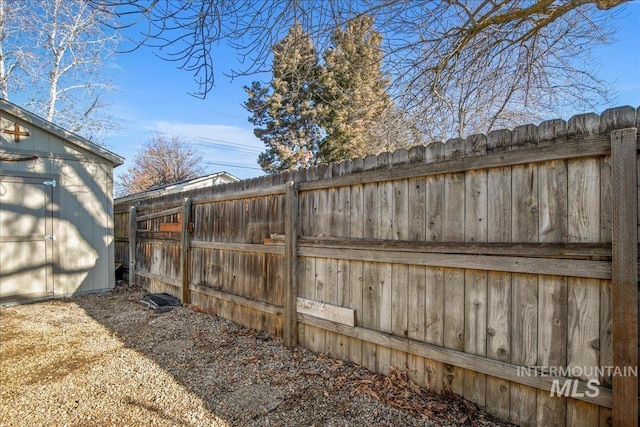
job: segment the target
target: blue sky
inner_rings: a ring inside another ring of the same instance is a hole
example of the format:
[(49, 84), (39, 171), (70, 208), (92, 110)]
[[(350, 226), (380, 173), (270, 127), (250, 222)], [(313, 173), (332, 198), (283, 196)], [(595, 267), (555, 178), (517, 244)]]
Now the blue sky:
[[(204, 101), (188, 94), (198, 90), (190, 73), (176, 68), (178, 64), (158, 59), (149, 49), (141, 49), (131, 53), (118, 55), (112, 67), (113, 82), (118, 88), (117, 92), (109, 95), (108, 102), (110, 106), (108, 111), (120, 126), (120, 130), (104, 135), (101, 141), (107, 148), (126, 158), (125, 164), (116, 169), (116, 178), (127, 169), (144, 142), (155, 132), (171, 135), (179, 135), (194, 145), (204, 158), (207, 173), (226, 171), (242, 179), (263, 175), (255, 160), (265, 146), (253, 134), (252, 126), (247, 120), (248, 114), (241, 104), (247, 99), (243, 87), (254, 80), (266, 80), (269, 76), (265, 74), (231, 80), (223, 74), (240, 65), (234, 52), (221, 44), (215, 55), (216, 67), (216, 86)], [(640, 1), (635, 1), (627, 5), (622, 19), (617, 22), (620, 29), (615, 43), (597, 49), (596, 54), (601, 58), (600, 77), (613, 84), (617, 91), (616, 101), (611, 105), (600, 106), (597, 113), (609, 107), (623, 105), (640, 106)]]

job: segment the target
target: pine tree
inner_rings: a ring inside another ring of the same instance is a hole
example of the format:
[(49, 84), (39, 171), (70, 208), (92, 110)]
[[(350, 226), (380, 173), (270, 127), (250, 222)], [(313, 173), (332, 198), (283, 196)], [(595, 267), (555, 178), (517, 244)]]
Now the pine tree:
[(362, 157), (373, 152), (381, 152), (375, 147), (389, 147), (389, 141), (378, 141), (376, 135), (380, 135), (380, 119), (389, 115), (392, 103), (386, 90), (389, 82), (381, 71), (382, 53), (380, 46), (382, 39), (381, 35), (373, 29), (373, 18), (362, 15), (347, 22), (345, 29), (337, 28), (332, 37), (332, 47), (326, 51), (323, 57), (326, 65), (321, 81), (322, 90), (321, 95), (324, 107), (322, 113), (322, 125), (328, 134), (319, 147), (319, 157), (324, 162), (339, 161), (347, 158)]
[(309, 166), (315, 163), (318, 144), (324, 134), (318, 124), (315, 97), (320, 70), (317, 53), (310, 38), (299, 24), (295, 24), (289, 31), (286, 37), (273, 46), (273, 60), (272, 79), (269, 85), (265, 86), (258, 82), (253, 82), (250, 87), (244, 87), (250, 98), (245, 104), (245, 108), (253, 115), (248, 119), (255, 126), (254, 134), (266, 144), (266, 151), (260, 154), (258, 162), (264, 171), (269, 173)]

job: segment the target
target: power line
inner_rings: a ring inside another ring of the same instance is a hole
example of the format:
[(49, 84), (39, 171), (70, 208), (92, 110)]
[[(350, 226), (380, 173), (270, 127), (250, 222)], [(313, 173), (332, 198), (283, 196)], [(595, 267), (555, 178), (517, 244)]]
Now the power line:
[(255, 154), (259, 154), (263, 151), (261, 149), (255, 146), (247, 144), (243, 144), (238, 142), (231, 141), (208, 137), (198, 135), (186, 137), (188, 143), (189, 139), (193, 141), (209, 144), (213, 146), (218, 146), (222, 148), (221, 146), (227, 145), (239, 150), (249, 150), (246, 151)]
[(228, 146), (211, 144), (197, 143), (195, 144), (204, 148), (217, 149), (230, 151), (234, 151), (249, 154), (260, 154), (260, 152), (258, 151), (253, 151), (243, 148), (230, 147)]
[(230, 145), (236, 147), (242, 147), (247, 148), (253, 150), (260, 151), (260, 149), (254, 146), (246, 144), (242, 144), (237, 142), (230, 141), (207, 137), (201, 136), (196, 136), (195, 138), (196, 140), (200, 140), (203, 142), (210, 142), (225, 144)]
[(245, 166), (231, 164), (212, 162), (207, 162), (203, 162), (208, 165), (220, 166), (233, 167), (243, 169), (259, 170), (262, 171), (262, 169), (260, 168)]
[(230, 114), (217, 111), (209, 111), (212, 113), (226, 116), (234, 118), (243, 119), (243, 117), (238, 116)]

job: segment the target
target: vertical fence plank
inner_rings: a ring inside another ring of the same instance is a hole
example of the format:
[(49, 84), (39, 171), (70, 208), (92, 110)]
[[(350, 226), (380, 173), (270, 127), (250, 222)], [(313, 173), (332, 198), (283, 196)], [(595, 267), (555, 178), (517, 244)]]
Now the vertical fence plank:
[[(424, 342), (425, 334), (425, 282), (426, 278), (425, 273), (426, 267), (418, 266), (408, 266), (407, 293), (408, 297), (407, 306), (408, 338)], [(407, 188), (408, 194), (408, 239), (414, 241), (426, 241), (426, 217), (425, 178), (418, 177), (409, 179)], [(425, 363), (423, 358), (415, 355), (409, 355), (407, 363), (408, 375), (411, 380), (422, 386), (426, 386), (425, 375)], [(420, 162), (424, 157), (424, 146), (419, 151), (417, 147), (410, 152), (411, 161)]]
[[(381, 331), (392, 334), (392, 264), (386, 263), (376, 263), (374, 266), (378, 272), (377, 286), (373, 287), (376, 291), (377, 307), (375, 308), (379, 314), (376, 328)], [(393, 207), (393, 182), (389, 181), (385, 181), (377, 183), (378, 216), (377, 214), (378, 223), (374, 234), (377, 239), (384, 239), (388, 240), (393, 239), (394, 232)], [(389, 368), (391, 364), (391, 350), (382, 346), (378, 346), (377, 351), (377, 370), (385, 375), (389, 373)], [(391, 159), (389, 153), (381, 153), (378, 157), (378, 166), (391, 167)]]
[[(457, 268), (445, 268), (444, 273), (444, 307), (443, 344), (447, 348), (464, 351), (464, 279), (464, 270)], [(443, 240), (450, 242), (464, 242), (465, 198), (465, 186), (464, 173), (444, 174), (443, 236)], [(446, 387), (456, 394), (464, 395), (464, 369), (450, 365), (445, 365), (444, 381)], [(464, 150), (464, 140), (458, 139), (448, 140), (444, 146), (445, 156), (448, 160), (462, 157)]]
[[(567, 345), (567, 278), (559, 276), (549, 276), (539, 275), (538, 300), (538, 365), (548, 367), (566, 367)], [(565, 161), (553, 161), (540, 164), (538, 168), (539, 198), (539, 241), (553, 243), (566, 242), (568, 230), (567, 219), (567, 166)], [(566, 398), (555, 396), (550, 396), (549, 390), (539, 390), (537, 394), (537, 419), (538, 425), (564, 425), (566, 416)]]
[[(511, 326), (511, 273), (503, 272), (489, 271), (487, 279), (487, 357), (494, 359), (508, 362), (510, 358)], [(492, 242), (511, 242), (511, 225), (512, 196), (511, 191), (511, 168), (506, 166), (501, 168), (492, 168), (487, 171), (487, 241)], [(486, 384), (486, 391), (487, 411), (503, 419), (509, 419), (510, 395), (510, 385), (509, 381), (493, 377), (487, 377)], [(487, 147), (488, 152), (506, 151), (511, 144), (511, 130), (497, 130), (488, 134)]]
[[(326, 236), (344, 236), (342, 222), (342, 212), (344, 207), (340, 205), (340, 201), (339, 197), (340, 193), (339, 188), (333, 187), (327, 189), (326, 200), (326, 205), (321, 209), (327, 215), (325, 223), (325, 229), (323, 234)], [(337, 257), (334, 259), (327, 259), (324, 265), (326, 271), (324, 293), (324, 297), (323, 301), (334, 305), (338, 305), (339, 291), (339, 265)], [(340, 335), (334, 332), (326, 331), (325, 336), (325, 348), (324, 352), (334, 357), (338, 357), (340, 350)], [(333, 162), (328, 165), (327, 178), (339, 176), (340, 171), (338, 163)]]
[[(613, 365), (619, 367), (638, 367), (638, 311), (637, 238), (636, 229), (638, 196), (636, 144), (637, 134), (636, 128), (613, 131), (611, 135), (612, 147), (612, 168), (613, 180), (616, 184), (613, 189), (612, 278), (612, 287), (611, 292), (613, 307)], [(614, 426), (638, 426), (638, 376), (622, 376), (614, 375), (613, 379), (613, 404), (612, 413)]]
[[(255, 291), (258, 285), (257, 281), (251, 279), (257, 276), (254, 274), (256, 254), (248, 253), (240, 253), (240, 257), (239, 284), (239, 288), (245, 297), (254, 300), (256, 299)], [(255, 198), (244, 199), (239, 200), (239, 212), (235, 215), (240, 215), (242, 219), (242, 224), (241, 229), (237, 230), (239, 242), (248, 243), (252, 242), (250, 233), (253, 225), (252, 217), (250, 207), (251, 203)], [(251, 327), (259, 329), (260, 325), (260, 320), (255, 310), (247, 308), (244, 311), (245, 324)], [(250, 190), (254, 188), (255, 180), (248, 180), (243, 188), (245, 190)]]
[(136, 261), (136, 245), (137, 223), (137, 219), (136, 206), (131, 206), (129, 210), (129, 282), (135, 285), (136, 281), (136, 275), (135, 277), (137, 259)]
[[(511, 363), (527, 366), (533, 366), (537, 363), (538, 277), (534, 274), (525, 274), (513, 273), (512, 278), (512, 308)], [(535, 164), (512, 166), (512, 242), (538, 242), (538, 191), (537, 168)], [(510, 388), (510, 421), (519, 425), (534, 425), (536, 421), (536, 405), (537, 389), (519, 384), (512, 384)], [(524, 142), (518, 139), (518, 133), (514, 130), (513, 141)]]
[[(585, 381), (599, 379), (594, 370), (599, 366), (599, 358), (597, 342), (599, 337), (600, 281), (596, 279), (586, 279), (571, 277), (568, 281), (567, 328), (567, 367), (577, 373), (583, 372), (579, 379)], [(600, 238), (600, 164), (597, 158), (568, 160), (568, 234), (570, 242), (598, 242)], [(570, 399), (567, 402), (567, 421), (574, 425), (597, 426), (599, 422), (598, 406), (587, 402)]]
[(298, 229), (298, 194), (295, 182), (288, 182), (285, 195), (285, 276), (284, 285), (285, 305), (284, 303), (285, 317), (283, 332), (283, 338), (286, 346), (293, 349), (297, 344), (297, 318), (296, 313), (297, 291), (297, 251)]
[[(353, 238), (362, 238), (363, 236), (365, 219), (363, 191), (363, 184), (352, 185), (350, 190), (349, 232), (349, 236)], [(350, 285), (349, 302), (349, 306), (356, 310), (356, 321), (359, 325), (362, 319), (363, 301), (363, 261), (349, 261), (349, 281)], [(351, 337), (348, 341), (348, 356), (350, 361), (357, 364), (363, 364), (362, 351), (362, 341)], [(358, 172), (362, 170), (364, 166), (364, 159), (360, 158), (352, 160), (352, 172)]]
[[(465, 352), (486, 357), (487, 337), (487, 272), (482, 270), (476, 270), (466, 269), (465, 274), (464, 296), (465, 316), (464, 346)], [(487, 171), (483, 170), (467, 171), (465, 178), (465, 242), (487, 242)], [(464, 396), (482, 408), (485, 408), (486, 384), (486, 375), (467, 370), (464, 380)], [(468, 155), (478, 155), (486, 152), (486, 138), (483, 134), (470, 137), (465, 140), (466, 151)]]
[[(600, 280), (600, 305), (599, 320), (600, 324), (599, 341), (599, 365), (602, 367), (613, 365), (612, 354), (612, 311), (611, 288), (611, 280)], [(607, 155), (600, 160), (600, 242), (609, 243), (612, 241), (612, 228), (613, 184), (612, 179), (611, 156)], [(611, 425), (611, 408), (599, 407), (600, 426), (606, 426)], [(612, 387), (612, 379), (610, 373), (604, 369), (599, 378), (600, 385), (607, 387)]]
[(189, 280), (189, 255), (190, 233), (191, 210), (192, 202), (190, 197), (187, 197), (183, 203), (182, 218), (181, 235), (180, 258), (181, 291), (182, 303), (186, 304), (190, 303)]
[[(244, 206), (247, 199), (237, 199), (230, 202), (230, 213), (228, 226), (230, 234), (231, 242), (240, 243), (244, 242), (245, 215)], [(244, 297), (248, 297), (245, 287), (247, 267), (246, 262), (248, 254), (240, 251), (228, 251), (233, 263), (233, 268), (231, 277), (233, 282), (233, 293)], [(251, 309), (240, 304), (233, 303), (234, 316), (233, 320), (246, 325), (250, 327), (250, 313)], [(232, 184), (232, 191), (241, 191), (246, 188), (244, 182), (240, 181)]]
[[(348, 186), (344, 186), (337, 189), (336, 204), (337, 209), (332, 219), (331, 228), (337, 236), (345, 237), (350, 235), (350, 210), (351, 188)], [(350, 264), (349, 260), (339, 259), (336, 262), (337, 269), (336, 273), (337, 279), (337, 305), (344, 307), (350, 307)], [(350, 339), (344, 335), (338, 334), (334, 334), (331, 342), (331, 346), (334, 356), (344, 360), (349, 360), (349, 355), (348, 350)], [(334, 176), (348, 175), (351, 171), (351, 161), (349, 160), (340, 163), (334, 166)]]
[[(392, 294), (391, 298), (392, 326), (393, 335), (404, 337), (408, 336), (408, 266), (396, 264), (392, 266)], [(408, 190), (408, 180), (398, 180), (393, 183), (393, 214), (394, 236), (395, 239), (407, 240), (409, 238), (408, 227), (409, 211)], [(395, 350), (391, 354), (391, 365), (401, 370), (406, 369), (407, 363), (407, 357), (406, 353)]]
[[(336, 284), (334, 280), (334, 270), (333, 265), (336, 260), (324, 258), (315, 258), (315, 277), (314, 300), (326, 303), (331, 303), (334, 295), (334, 288)], [(315, 190), (317, 197), (316, 226), (315, 235), (327, 237), (332, 235), (332, 231), (330, 227), (331, 222), (330, 219), (333, 214), (335, 200), (331, 195), (336, 193), (336, 188), (324, 188)], [(327, 339), (332, 333), (320, 328), (311, 327), (307, 329), (307, 334), (311, 334), (315, 336), (314, 340), (315, 346), (313, 350), (319, 353), (327, 353)], [(318, 177), (321, 179), (327, 179), (332, 177), (332, 169), (329, 165), (323, 164), (318, 167)]]
[[(316, 205), (316, 191), (306, 191), (299, 194), (299, 234), (305, 236), (310, 236), (314, 235), (314, 226)], [(308, 257), (298, 257), (298, 295), (304, 298), (313, 299), (315, 282), (314, 283), (315, 271), (315, 259)], [(300, 345), (312, 349), (311, 342), (313, 335), (311, 326), (300, 323), (298, 325), (298, 341)], [(317, 178), (317, 167), (312, 167), (299, 172), (305, 174), (301, 176), (303, 181), (311, 181)]]
[[(421, 267), (420, 273), (416, 279), (424, 282), (421, 286), (424, 290), (424, 295), (420, 295), (420, 302), (424, 301), (424, 319), (422, 326), (425, 342), (444, 347), (445, 291), (445, 269), (441, 267)], [(426, 234), (422, 240), (436, 242), (444, 242), (445, 234), (444, 230), (445, 216), (445, 180), (442, 175), (432, 175), (424, 178), (424, 201), (425, 205), (424, 220), (426, 228)], [(434, 392), (440, 392), (444, 385), (445, 366), (442, 362), (433, 360), (425, 360), (424, 364), (425, 380), (427, 387)], [(444, 153), (444, 144), (438, 142), (428, 146), (424, 157), (427, 162), (442, 160)]]
[[(362, 315), (360, 320), (362, 320), (362, 326), (373, 329), (379, 328), (379, 307), (377, 294), (379, 286), (378, 279), (378, 269), (375, 263), (367, 262), (363, 262), (362, 267), (363, 286), (362, 299)], [(378, 214), (379, 216), (377, 183), (368, 183), (363, 186), (363, 214), (362, 221), (364, 222), (362, 238), (377, 238)], [(369, 369), (375, 371), (377, 364), (377, 345), (364, 342), (362, 344), (362, 365)], [(364, 170), (371, 170), (378, 167), (378, 156), (369, 155), (364, 160)]]

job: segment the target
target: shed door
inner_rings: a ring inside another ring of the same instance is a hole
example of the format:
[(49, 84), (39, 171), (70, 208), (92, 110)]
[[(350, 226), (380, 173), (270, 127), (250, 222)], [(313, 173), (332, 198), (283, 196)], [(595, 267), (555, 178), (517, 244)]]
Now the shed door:
[(10, 176), (0, 176), (0, 303), (19, 302), (53, 295), (53, 251), (54, 247), (52, 199), (54, 182), (41, 178)]

